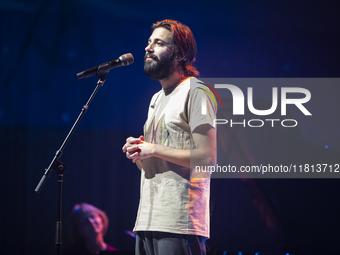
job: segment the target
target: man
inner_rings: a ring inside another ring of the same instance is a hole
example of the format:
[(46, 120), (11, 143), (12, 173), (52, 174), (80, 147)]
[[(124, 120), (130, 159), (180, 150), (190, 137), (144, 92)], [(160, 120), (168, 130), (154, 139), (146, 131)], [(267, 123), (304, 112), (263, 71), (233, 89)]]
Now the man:
[(214, 99), (209, 89), (193, 76), (198, 76), (198, 72), (192, 64), (195, 60), (197, 50), (194, 36), (188, 27), (174, 20), (163, 20), (152, 25), (152, 33), (145, 48), (144, 71), (150, 78), (159, 80), (162, 89), (152, 97), (147, 120), (144, 126), (144, 136), (127, 138), (123, 150), (128, 158), (138, 165), (141, 172), (141, 189), (139, 209), (134, 230), (136, 234), (136, 254), (145, 254), (149, 255), (158, 254), (205, 254), (205, 241), (209, 236), (209, 203), (210, 177), (209, 173), (197, 171), (196, 166), (210, 166), (215, 164), (216, 158), (216, 134), (214, 123), (217, 107)]

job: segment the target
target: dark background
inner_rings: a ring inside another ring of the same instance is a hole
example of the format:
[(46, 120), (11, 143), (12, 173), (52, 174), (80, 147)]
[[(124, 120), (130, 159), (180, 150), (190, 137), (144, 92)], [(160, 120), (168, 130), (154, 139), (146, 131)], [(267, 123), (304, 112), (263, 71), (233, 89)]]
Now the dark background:
[[(134, 239), (124, 232), (133, 228), (139, 197), (140, 171), (126, 158), (121, 149), (127, 137), (141, 135), (151, 96), (160, 89), (159, 82), (148, 79), (143, 71), (143, 55), (152, 22), (166, 18), (179, 20), (191, 28), (197, 41), (198, 51), (196, 66), (202, 77), (339, 77), (340, 42), (339, 35), (339, 10), (337, 1), (165, 1), (52, 0), (0, 0), (0, 71), (0, 163), (2, 175), (1, 192), (1, 254), (53, 254), (55, 225), (57, 218), (57, 188), (56, 173), (52, 172), (39, 196), (34, 190), (40, 179), (96, 85), (96, 77), (78, 80), (75, 73), (131, 52), (135, 59), (134, 64), (110, 72), (65, 150), (61, 159), (67, 167), (64, 177), (63, 223), (75, 203), (86, 202), (105, 210), (111, 222), (105, 241), (122, 250), (134, 250)], [(233, 250), (255, 252), (290, 252), (298, 254), (339, 254), (339, 179), (291, 179), (269, 180), (212, 179), (211, 188), (211, 238), (208, 242), (211, 251)], [(226, 155), (219, 151), (219, 157), (232, 158), (229, 148), (234, 145), (234, 161), (249, 163), (242, 155), (248, 151), (259, 162), (266, 162), (277, 154), (271, 148), (284, 143), (279, 152), (291, 156), (292, 145), (304, 155), (311, 155), (315, 161), (301, 161), (301, 163), (335, 163), (339, 153), (339, 136), (325, 132), (325, 127), (338, 124), (339, 110), (336, 106), (324, 111), (325, 121), (309, 126), (305, 123), (304, 130), (295, 129), (295, 135), (264, 129), (253, 140), (245, 135), (236, 137), (233, 141), (220, 139), (220, 142), (227, 144)], [(338, 100), (339, 93), (330, 93), (323, 100)], [(323, 141), (311, 139), (311, 134), (322, 134)], [(314, 109), (322, 109), (322, 101), (314, 102)], [(328, 142), (334, 145), (324, 149)]]

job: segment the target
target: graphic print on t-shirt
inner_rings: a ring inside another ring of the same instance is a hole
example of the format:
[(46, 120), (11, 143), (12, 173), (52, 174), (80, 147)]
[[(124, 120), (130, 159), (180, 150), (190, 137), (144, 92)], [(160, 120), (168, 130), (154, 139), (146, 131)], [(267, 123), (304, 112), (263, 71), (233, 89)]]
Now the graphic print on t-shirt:
[(144, 140), (147, 142), (162, 145), (164, 145), (166, 140), (169, 135), (169, 133), (166, 127), (165, 120), (165, 114), (163, 114), (163, 115), (158, 122), (156, 128), (155, 127), (155, 115), (153, 118), (147, 130), (146, 129), (146, 125), (145, 123), (144, 130)]

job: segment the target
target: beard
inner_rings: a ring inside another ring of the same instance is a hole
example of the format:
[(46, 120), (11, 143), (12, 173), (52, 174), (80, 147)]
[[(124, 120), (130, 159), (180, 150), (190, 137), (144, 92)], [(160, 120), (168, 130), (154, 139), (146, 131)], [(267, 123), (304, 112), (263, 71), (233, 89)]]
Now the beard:
[[(174, 68), (173, 57), (171, 56), (167, 58), (159, 58), (154, 54), (150, 53), (152, 54), (145, 54), (144, 61), (144, 71), (147, 76), (152, 79), (159, 80), (160, 80), (164, 79), (168, 77), (174, 72)], [(152, 60), (146, 60), (147, 56), (152, 58)]]

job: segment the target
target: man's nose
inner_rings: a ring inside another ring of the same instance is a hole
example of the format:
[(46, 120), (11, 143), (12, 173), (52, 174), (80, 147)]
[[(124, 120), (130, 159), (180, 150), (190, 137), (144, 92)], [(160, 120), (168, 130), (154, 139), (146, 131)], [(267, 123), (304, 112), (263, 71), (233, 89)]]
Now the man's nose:
[(152, 43), (150, 43), (145, 49), (146, 52), (153, 52), (153, 50)]

